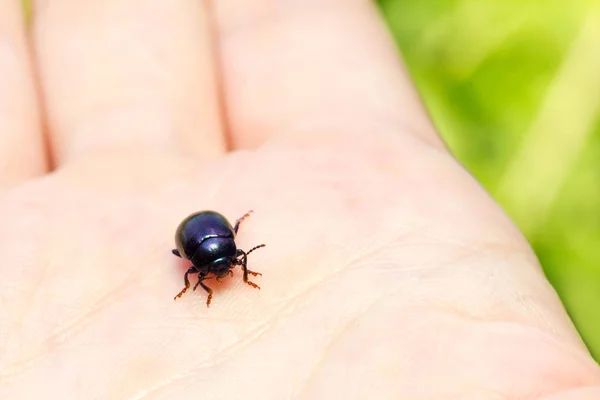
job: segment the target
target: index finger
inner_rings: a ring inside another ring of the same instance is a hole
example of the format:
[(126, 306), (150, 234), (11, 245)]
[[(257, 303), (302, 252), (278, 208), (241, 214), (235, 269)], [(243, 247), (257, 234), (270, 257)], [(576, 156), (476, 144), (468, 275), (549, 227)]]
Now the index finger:
[(276, 135), (287, 135), (307, 137), (313, 140), (332, 134), (363, 135), (381, 131), (393, 131), (416, 137), (427, 142), (442, 145), (441, 140), (432, 126), (374, 3), (366, 0), (343, 1), (335, 0), (295, 0), (283, 2), (272, 0), (214, 0), (213, 8), (216, 12), (225, 99), (232, 141), (236, 147), (253, 147)]

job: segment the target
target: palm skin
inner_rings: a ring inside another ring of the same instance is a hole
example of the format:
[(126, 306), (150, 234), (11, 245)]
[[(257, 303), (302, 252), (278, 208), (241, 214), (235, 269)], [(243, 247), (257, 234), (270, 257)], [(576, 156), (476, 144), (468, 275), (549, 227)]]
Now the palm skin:
[[(593, 382), (598, 377), (582, 347), (563, 326), (561, 307), (520, 235), (466, 173), (447, 155), (420, 142), (403, 141), (393, 137), (385, 144), (365, 143), (300, 147), (289, 141), (267, 144), (255, 152), (234, 153), (218, 161), (204, 164), (150, 154), (104, 155), (77, 164), (4, 195), (1, 207), (3, 224), (0, 230), (4, 333), (4, 398), (41, 398), (49, 391), (67, 398), (258, 398), (269, 399), (294, 398), (505, 398), (552, 393)], [(206, 281), (216, 291), (211, 309), (206, 307), (204, 291), (189, 292), (176, 302), (171, 298), (180, 288), (185, 265), (170, 253), (177, 222), (200, 206), (222, 211), (233, 220), (249, 206), (256, 212), (241, 225), (237, 244), (246, 249), (261, 241), (269, 245), (251, 255), (249, 265), (264, 275), (254, 280), (263, 288), (259, 291), (242, 284), (240, 269), (221, 283)], [(106, 174), (107, 164), (115, 171), (127, 170), (126, 174)], [(137, 158), (142, 168), (126, 167)], [(534, 294), (528, 287), (543, 286)]]
[[(94, 1), (40, 3), (33, 26), (36, 59), (48, 132), (47, 141), (33, 122), (37, 117), (25, 43), (19, 23), (1, 23), (11, 16), (18, 21), (17, 3), (0, 3), (0, 24), (13, 32), (5, 35), (21, 63), (0, 63), (0, 88), (10, 80), (10, 97), (0, 96), (0, 109), (13, 126), (0, 120), (0, 130), (19, 133), (14, 140), (0, 135), (1, 166), (0, 225), (0, 390), (1, 399), (435, 399), (517, 399), (572, 400), (600, 398), (600, 371), (585, 349), (525, 240), (500, 209), (446, 150), (425, 116), (369, 2), (220, 0), (207, 9), (206, 2)], [(239, 267), (221, 282), (205, 281), (215, 292), (209, 309), (204, 290), (190, 291), (176, 301), (188, 264), (172, 254), (176, 227), (185, 216), (202, 209), (214, 209), (233, 221), (252, 208), (255, 213), (242, 223), (236, 242), (244, 251), (264, 242), (267, 246), (250, 254), (247, 267), (263, 274), (252, 278), (261, 291), (244, 284)], [(211, 69), (215, 57), (204, 41), (211, 12), (218, 35), (219, 72), (225, 100), (218, 98)], [(44, 153), (57, 168), (51, 174)]]

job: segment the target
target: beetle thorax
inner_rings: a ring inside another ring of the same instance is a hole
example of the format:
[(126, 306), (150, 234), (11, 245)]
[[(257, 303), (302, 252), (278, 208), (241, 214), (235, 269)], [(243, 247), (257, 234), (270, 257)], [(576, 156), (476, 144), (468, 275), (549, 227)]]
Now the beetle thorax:
[(203, 240), (199, 245), (191, 260), (196, 267), (207, 266), (212, 265), (215, 261), (226, 258), (230, 259), (235, 257), (237, 249), (233, 238), (229, 237), (210, 237)]

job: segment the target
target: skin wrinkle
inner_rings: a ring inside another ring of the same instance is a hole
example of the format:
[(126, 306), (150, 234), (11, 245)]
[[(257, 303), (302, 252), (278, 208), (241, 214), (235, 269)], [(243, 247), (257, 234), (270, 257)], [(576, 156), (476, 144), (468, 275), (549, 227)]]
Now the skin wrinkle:
[[(218, 352), (209, 355), (200, 361), (194, 366), (179, 374), (175, 378), (163, 380), (161, 384), (154, 386), (138, 397), (134, 397), (135, 400), (140, 399), (158, 391), (166, 390), (171, 385), (181, 384), (181, 381), (198, 375), (202, 375), (201, 371), (207, 369), (222, 365), (231, 360), (231, 355), (240, 350), (246, 348), (264, 336), (268, 331), (269, 326), (278, 322), (280, 323), (292, 315), (297, 307), (297, 300), (303, 297), (310, 298), (310, 293), (316, 291), (332, 281), (334, 277), (339, 275), (349, 268), (355, 269), (357, 268), (348, 267), (336, 271), (322, 278), (322, 280), (300, 290), (293, 296), (283, 300), (283, 305), (274, 311), (273, 314), (279, 316), (276, 318), (272, 318), (251, 330), (249, 335), (246, 335), (247, 340), (236, 342)], [(390, 296), (387, 294), (383, 294), (368, 307), (369, 308), (382, 299)], [(401, 286), (389, 293), (396, 293), (406, 289), (406, 286)], [(366, 311), (352, 319), (357, 320), (366, 314)], [(367, 254), (366, 259), (370, 258), (372, 254)], [(352, 322), (348, 322), (345, 326), (350, 326)], [(352, 263), (357, 264), (360, 259)], [(381, 248), (387, 247), (382, 244)], [(414, 270), (421, 270), (419, 267)]]
[[(31, 313), (32, 304), (33, 305), (42, 283), (47, 274), (50, 263), (43, 263), (40, 273), (36, 273), (35, 276), (37, 278), (33, 286), (35, 288), (31, 292), (31, 296), (28, 296), (28, 301), (24, 302), (20, 312), (17, 313), (18, 317), (16, 317), (17, 325), (18, 328), (13, 331), (18, 335), (19, 332), (23, 332), (25, 323)], [(20, 359), (23, 355), (21, 354), (17, 356)], [(42, 249), (43, 254), (45, 249)]]
[[(503, 249), (502, 245), (496, 246), (494, 251), (483, 251), (483, 247), (475, 248), (471, 248), (447, 241), (435, 241), (431, 244), (450, 244), (451, 248), (456, 247), (467, 250), (451, 259), (445, 265), (430, 271), (429, 272), (434, 274), (443, 269), (451, 268), (462, 264), (467, 261), (473, 260), (473, 257), (479, 257), (484, 260), (493, 259), (495, 252)], [(535, 302), (531, 303), (529, 307), (524, 307), (525, 314), (521, 315), (523, 318), (528, 317), (535, 316), (537, 322), (541, 323), (543, 326), (564, 339), (568, 339), (570, 337), (564, 334), (565, 332), (560, 333), (554, 328), (555, 324), (549, 322), (546, 317), (548, 310), (544, 310), (537, 307), (531, 307), (531, 304), (539, 304), (542, 299), (534, 297)], [(529, 252), (520, 252), (518, 247), (514, 247), (510, 245), (498, 254), (522, 254), (526, 265), (529, 260)], [(512, 285), (503, 285), (504, 289), (515, 296), (515, 300), (522, 304), (524, 299), (521, 292), (516, 290), (511, 290)], [(368, 252), (366, 255), (353, 261), (353, 263), (359, 263), (361, 258), (368, 262), (372, 254)], [(580, 339), (576, 344), (584, 346)], [(421, 271), (426, 272), (419, 267), (414, 269)], [(386, 245), (381, 248), (386, 248), (391, 245)], [(414, 242), (410, 244), (417, 244), (420, 242)], [(498, 275), (494, 279), (498, 280)], [(458, 311), (460, 307), (455, 308)], [(403, 242), (402, 247), (405, 247)], [(475, 258), (476, 263), (478, 258)], [(480, 272), (480, 269), (475, 270)]]
[[(13, 329), (9, 330), (5, 339), (5, 343), (8, 345), (10, 339), (18, 336), (23, 330), (24, 324), (32, 304), (36, 292), (32, 291), (31, 296), (26, 296), (20, 295), (21, 300), (19, 309), (12, 313), (15, 317)], [(35, 221), (42, 207), (35, 207), (36, 203), (32, 203), (33, 205), (28, 205), (25, 209), (23, 213), (14, 213), (17, 214), (26, 216), (22, 219), (26, 222), (29, 221)], [(38, 288), (44, 277), (48, 266), (45, 262), (41, 267), (39, 273), (36, 272), (32, 278), (35, 282), (34, 287)], [(26, 243), (33, 247), (25, 249), (29, 254), (40, 251), (35, 245), (38, 240), (30, 240)], [(14, 234), (21, 234), (26, 231), (21, 232), (11, 232)], [(31, 231), (36, 224), (33, 224), (28, 231)], [(3, 244), (4, 245), (8, 244), (7, 243), (6, 239)], [(0, 370), (0, 378), (3, 374)], [(25, 286), (22, 291), (26, 292)], [(4, 298), (6, 297), (1, 294), (0, 295)], [(6, 199), (7, 195), (2, 198)], [(16, 192), (8, 192), (12, 194)], [(44, 251), (42, 248), (42, 254)]]
[[(24, 372), (37, 366), (36, 361), (41, 360), (48, 357), (41, 354), (48, 348), (53, 348), (53, 354), (58, 353), (62, 347), (68, 342), (68, 339), (73, 337), (93, 323), (92, 318), (98, 314), (106, 310), (107, 305), (119, 302), (122, 300), (119, 296), (114, 296), (113, 293), (117, 293), (124, 288), (132, 286), (127, 280), (135, 281), (131, 279), (133, 274), (131, 274), (124, 279), (123, 283), (113, 290), (108, 292), (91, 306), (81, 315), (68, 321), (48, 335), (41, 343), (47, 345), (39, 350), (39, 354), (35, 354), (27, 359), (13, 363), (14, 371), (11, 375)], [(57, 340), (58, 336), (64, 336), (61, 340)], [(0, 376), (4, 379), (5, 375), (0, 372)], [(27, 319), (25, 313), (23, 320)], [(128, 288), (125, 292), (129, 291)]]
[(13, 382), (18, 375), (28, 371), (36, 367), (38, 360), (42, 360), (48, 358), (47, 356), (43, 355), (38, 355), (29, 359), (21, 361), (18, 363), (11, 365), (11, 368), (7, 372), (3, 371), (0, 372), (0, 387), (7, 385)]
[[(382, 249), (390, 246), (393, 241), (388, 244), (384, 244), (380, 245), (376, 248), (360, 257), (356, 257), (356, 258), (347, 263), (347, 267), (336, 270), (324, 277), (320, 278), (320, 281), (316, 282), (298, 290), (297, 293), (283, 300), (282, 299), (283, 305), (273, 311), (273, 315), (279, 315), (286, 317), (292, 315), (294, 308), (294, 304), (299, 298), (308, 296), (310, 297), (309, 293), (324, 286), (333, 280), (333, 278), (350, 269), (360, 269), (363, 267), (351, 267), (351, 265), (360, 264), (361, 260), (369, 261), (373, 255)], [(239, 344), (230, 346), (216, 353), (210, 355), (210, 358), (221, 355), (225, 355), (229, 352), (240, 349), (235, 346)], [(200, 362), (206, 364), (203, 366), (198, 366), (198, 368), (204, 368), (215, 365), (215, 363), (208, 363), (205, 360)], [(403, 269), (405, 271), (423, 271), (422, 267), (418, 267), (409, 270)], [(246, 347), (249, 343), (242, 343), (241, 348)], [(266, 321), (265, 323), (256, 328), (260, 328), (270, 322)], [(278, 318), (273, 321), (285, 319), (286, 318)], [(420, 242), (414, 242), (410, 244), (417, 244)]]
[(316, 282), (308, 287), (302, 289), (295, 295), (283, 300), (283, 305), (275, 310), (272, 314), (278, 316), (267, 321), (252, 329), (249, 335), (245, 335), (246, 340), (242, 342), (237, 342), (219, 351), (208, 356), (204, 359), (199, 361), (197, 365), (178, 375), (176, 378), (165, 380), (163, 384), (154, 386), (150, 389), (144, 392), (143, 396), (133, 398), (137, 400), (163, 389), (170, 385), (176, 384), (183, 380), (198, 374), (204, 369), (213, 368), (229, 361), (228, 355), (247, 347), (264, 336), (268, 329), (269, 325), (273, 325), (274, 323), (283, 321), (293, 314), (296, 300), (323, 286), (325, 281), (329, 281), (335, 276), (342, 272), (342, 270), (330, 274), (320, 282)]
[[(168, 390), (170, 386), (181, 385), (181, 382), (200, 374), (202, 370), (212, 368), (230, 360), (226, 357), (234, 351), (242, 349), (250, 345), (255, 341), (261, 338), (268, 329), (270, 321), (266, 321), (250, 330), (248, 334), (244, 335), (244, 341), (238, 341), (230, 345), (215, 353), (210, 354), (193, 366), (162, 381), (145, 390), (140, 394), (132, 397), (131, 400), (140, 400), (150, 395), (164, 390)], [(208, 361), (215, 357), (221, 357), (211, 362)]]
[[(513, 324), (530, 328), (540, 332), (546, 332), (546, 335), (558, 342), (561, 339), (565, 339), (564, 337), (555, 332), (547, 330), (548, 326), (539, 326), (528, 324), (515, 318), (508, 319), (505, 314), (502, 314), (487, 312), (480, 315), (468, 312), (462, 307), (457, 306), (451, 302), (438, 299), (432, 299), (428, 302), (432, 307), (445, 312), (450, 315), (454, 315), (465, 320), (480, 323), (504, 323)], [(578, 348), (578, 352), (582, 349)]]
[[(551, 323), (546, 317), (548, 313), (548, 309), (542, 309), (538, 307), (533, 307), (531, 305), (542, 304), (543, 300), (538, 297), (531, 297), (534, 301), (528, 303), (528, 307), (524, 301), (525, 297), (521, 291), (515, 289), (511, 289), (514, 285), (509, 284), (505, 285), (501, 285), (505, 292), (515, 301), (515, 305), (521, 305), (521, 312), (518, 316), (524, 319), (534, 316), (536, 317), (536, 321), (557, 335), (561, 336), (565, 339), (569, 339), (569, 335), (561, 334), (554, 327), (555, 324)], [(464, 256), (454, 258), (454, 262), (445, 263), (448, 267), (452, 267), (462, 265), (466, 261), (470, 261), (472, 257)], [(458, 313), (463, 308), (459, 307), (454, 307), (449, 303), (441, 302), (447, 307), (449, 306)], [(487, 259), (493, 259), (494, 252), (483, 252), (475, 255), (483, 255), (487, 253)], [(494, 280), (500, 279), (498, 275), (494, 275)], [(487, 310), (488, 315), (492, 310)], [(429, 280), (436, 278), (429, 277)], [(470, 315), (475, 319), (475, 315)], [(476, 269), (475, 271), (480, 271), (480, 269)], [(454, 276), (452, 280), (457, 279)], [(491, 317), (493, 319), (498, 317)], [(581, 346), (583, 344), (578, 342)], [(472, 265), (473, 263), (467, 264)]]
[[(353, 325), (367, 314), (383, 300), (398, 293), (404, 289), (401, 287), (380, 296), (374, 301), (363, 311), (357, 316), (349, 321), (340, 329), (336, 333), (333, 338), (324, 349), (322, 355), (317, 361), (311, 370), (311, 374), (303, 381), (293, 393), (292, 398), (310, 398), (303, 394), (311, 383), (312, 377), (316, 376), (327, 357), (327, 354), (331, 352), (332, 347), (341, 340), (342, 337), (349, 329)], [(568, 348), (561, 345), (559, 338), (546, 334), (545, 331), (537, 327), (526, 325), (516, 322), (496, 320), (486, 320), (474, 318), (463, 312), (458, 308), (447, 308), (446, 310), (452, 310), (448, 314), (459, 319), (462, 319), (470, 323), (481, 324), (487, 326), (491, 326), (499, 324), (502, 325), (506, 324), (526, 328), (527, 331), (532, 331), (536, 333), (541, 333), (543, 337), (547, 337), (553, 345), (558, 345), (558, 348), (563, 348), (581, 361), (581, 351), (574, 352), (572, 348)], [(441, 307), (440, 311), (445, 311)]]
[[(334, 270), (325, 276), (321, 276), (317, 282), (309, 283), (304, 287), (297, 290), (296, 293), (286, 298), (281, 300), (285, 304), (277, 309), (272, 314), (287, 316), (291, 315), (293, 310), (292, 303), (303, 296), (305, 296), (309, 293), (314, 291), (318, 288), (324, 286), (345, 271), (360, 269), (363, 267), (355, 267), (363, 259), (369, 262), (373, 254), (388, 246), (384, 244), (378, 246), (370, 252), (368, 252), (362, 257), (358, 257), (346, 263), (346, 267), (344, 267)], [(422, 271), (422, 268), (417, 267), (410, 269), (403, 269), (403, 271)]]
[(338, 331), (324, 348), (322, 354), (310, 370), (311, 371), (305, 379), (303, 379), (301, 384), (297, 385), (298, 388), (293, 392), (292, 398), (305, 398), (303, 394), (306, 390), (306, 388), (314, 378), (316, 374), (322, 366), (327, 357), (331, 352), (332, 347), (339, 342), (345, 332), (349, 330), (350, 326), (354, 324), (361, 319), (383, 300), (400, 291), (403, 288), (398, 288), (388, 293), (383, 293), (377, 298), (371, 301), (371, 303), (355, 317), (346, 322)]
[[(74, 318), (62, 324), (62, 326), (54, 330), (43, 342), (52, 343), (59, 346), (94, 322), (92, 318), (103, 312), (107, 312), (109, 306), (122, 301), (125, 296), (121, 296), (115, 295), (121, 292), (125, 294), (131, 292), (131, 287), (139, 283), (138, 274), (133, 272), (124, 277), (123, 281), (113, 289), (105, 292), (102, 296), (87, 308), (85, 312)], [(61, 336), (65, 337), (60, 340), (56, 339)]]
[[(283, 301), (283, 305), (273, 312), (277, 317), (263, 323), (250, 331), (250, 335), (243, 336), (248, 340), (243, 341), (239, 341), (219, 351), (208, 356), (193, 367), (180, 374), (175, 378), (163, 381), (161, 385), (156, 385), (144, 392), (143, 396), (132, 398), (137, 400), (156, 392), (160, 390), (166, 389), (169, 385), (180, 384), (182, 380), (201, 374), (202, 369), (214, 368), (229, 361), (228, 357), (233, 353), (249, 346), (254, 342), (262, 338), (268, 331), (269, 325), (286, 320), (290, 316), (294, 314), (295, 301), (307, 293), (315, 290), (323, 286), (323, 282), (318, 282), (300, 292), (296, 295)], [(341, 271), (336, 271), (336, 273), (330, 275), (322, 281), (331, 280), (334, 275), (338, 275)]]
[[(62, 327), (56, 328), (54, 332), (44, 339), (39, 342), (42, 344), (47, 344), (60, 345), (58, 340), (54, 340), (58, 337), (66, 335), (74, 335), (84, 329), (88, 324), (82, 323), (91, 319), (95, 313), (105, 310), (107, 305), (111, 303), (111, 297), (125, 286), (131, 286), (127, 281), (134, 281), (139, 282), (139, 279), (133, 279), (133, 274), (124, 277), (123, 283), (113, 290), (108, 292), (97, 302), (88, 309), (84, 314), (64, 323)], [(39, 272), (35, 274), (37, 281), (32, 284), (33, 289), (32, 295), (28, 297), (29, 301), (25, 303), (25, 310), (19, 313), (22, 317), (19, 321), (21, 325), (15, 332), (23, 331), (23, 321), (28, 320), (28, 314), (27, 310), (39, 295), (39, 290), (43, 287), (42, 283), (48, 274), (47, 271), (52, 267), (52, 261), (48, 261)], [(36, 360), (42, 358), (34, 355), (30, 358), (16, 362), (24, 366), (16, 370), (21, 371), (26, 370), (26, 366), (32, 364), (29, 360)], [(52, 246), (48, 246), (40, 253), (50, 254)], [(43, 259), (53, 260), (53, 256), (42, 256)], [(114, 296), (116, 302), (122, 296)], [(63, 338), (60, 342), (65, 343), (68, 338)], [(42, 207), (35, 207), (34, 210), (40, 211)], [(35, 206), (42, 205), (35, 202)], [(26, 214), (31, 216), (31, 213)]]
[[(563, 353), (566, 353), (576, 360), (582, 365), (590, 364), (590, 361), (581, 348), (568, 345), (564, 342), (564, 337), (537, 326), (523, 323), (518, 321), (502, 320), (495, 319), (491, 320), (480, 319), (474, 318), (468, 314), (459, 312), (452, 314), (458, 318), (466, 321), (470, 321), (476, 324), (501, 325), (505, 325), (511, 327), (524, 328), (525, 331), (529, 333), (531, 337), (540, 337), (549, 342), (548, 347), (557, 348)], [(600, 373), (598, 375), (600, 378)]]
[[(439, 308), (435, 304), (434, 309), (445, 313), (453, 318), (464, 321), (469, 325), (489, 327), (498, 326), (505, 326), (516, 328), (517, 337), (525, 339), (530, 338), (538, 338), (540, 333), (542, 338), (547, 339), (544, 343), (546, 347), (557, 348), (563, 353), (569, 354), (582, 367), (590, 363), (589, 358), (585, 356), (580, 349), (576, 349), (570, 346), (565, 346), (561, 338), (554, 335), (549, 334), (544, 330), (538, 327), (513, 321), (493, 320), (485, 320), (473, 318), (457, 309), (447, 309)], [(383, 300), (400, 292), (403, 288), (399, 288), (383, 296), (376, 301), (350, 323), (346, 324), (344, 329), (329, 344), (326, 348), (330, 351), (334, 344), (340, 341), (342, 336), (354, 322), (365, 316), (368, 312)], [(322, 365), (326, 358), (325, 354), (319, 361), (313, 371), (312, 375), (317, 375), (318, 371), (318, 366)], [(544, 394), (540, 392), (530, 399), (537, 399), (539, 395)], [(468, 386), (482, 388), (481, 385), (473, 384)], [(305, 396), (296, 397), (297, 393), (292, 398), (310, 398)], [(417, 314), (421, 315), (418, 309), (412, 309)], [(306, 388), (310, 382), (309, 378), (304, 386)], [(464, 393), (473, 393), (470, 389)], [(441, 398), (446, 399), (447, 393)], [(507, 394), (503, 392), (503, 399)], [(579, 383), (584, 384), (584, 379)], [(500, 332), (506, 332), (506, 330), (500, 330)], [(578, 379), (574, 375), (572, 378)]]

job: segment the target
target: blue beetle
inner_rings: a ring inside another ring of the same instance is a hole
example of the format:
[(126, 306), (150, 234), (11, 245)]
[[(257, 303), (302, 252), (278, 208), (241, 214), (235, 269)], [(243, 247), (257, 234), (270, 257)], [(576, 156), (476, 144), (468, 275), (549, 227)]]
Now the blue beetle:
[(240, 265), (242, 269), (244, 282), (255, 288), (260, 289), (258, 285), (248, 280), (248, 273), (257, 276), (262, 274), (247, 269), (247, 256), (253, 251), (266, 245), (264, 244), (258, 245), (246, 252), (237, 248), (234, 239), (239, 227), (240, 223), (253, 212), (250, 211), (236, 221), (234, 228), (224, 216), (214, 211), (200, 211), (189, 216), (182, 221), (178, 227), (175, 235), (176, 249), (172, 250), (173, 254), (184, 259), (191, 261), (192, 265), (186, 272), (184, 276), (185, 287), (176, 295), (174, 299), (181, 297), (191, 286), (187, 275), (197, 273), (199, 278), (193, 289), (194, 291), (200, 285), (208, 294), (206, 305), (210, 306), (213, 293), (212, 289), (205, 285), (203, 281), (210, 278), (209, 274), (214, 275), (218, 281), (227, 275), (233, 275), (232, 270), (235, 266)]

